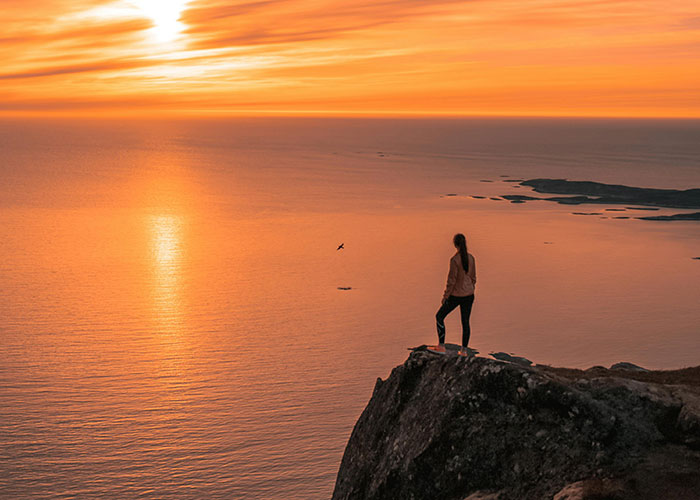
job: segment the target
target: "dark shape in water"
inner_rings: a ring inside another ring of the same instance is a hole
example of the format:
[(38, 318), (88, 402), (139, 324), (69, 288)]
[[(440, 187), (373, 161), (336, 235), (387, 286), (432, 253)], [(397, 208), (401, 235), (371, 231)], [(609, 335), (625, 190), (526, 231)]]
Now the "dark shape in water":
[(450, 197), (454, 197), (458, 195), (455, 193), (447, 193), (449, 194), (445, 194), (444, 196)]
[(507, 180), (502, 180), (502, 182), (510, 183), (521, 182), (524, 180), (522, 179), (505, 179)]
[(630, 219), (630, 217), (628, 216), (615, 216), (617, 217), (613, 217), (613, 219), (620, 219), (618, 220), (626, 219)]
[(700, 212), (696, 212), (690, 213), (675, 214), (667, 216), (659, 216), (639, 217), (636, 219), (651, 221), (700, 221)]
[(700, 256), (698, 257), (694, 257), (691, 259), (696, 260), (700, 260)]
[(490, 183), (494, 182), (493, 180), (483, 179), (479, 181), (485, 183)]
[(602, 215), (602, 213), (598, 212), (574, 212), (571, 214), (575, 215), (588, 216), (598, 215)]
[(537, 200), (541, 200), (541, 198), (534, 197), (525, 195), (502, 195), (502, 198), (511, 201), (524, 201)]
[(495, 197), (491, 197), (490, 199), (496, 201), (503, 201), (502, 198)]
[(483, 199), (487, 198), (485, 196), (473, 195), (470, 197), (477, 199)]
[(338, 290), (352, 290), (352, 287), (337, 287)]
[(631, 210), (653, 211), (657, 211), (661, 209), (653, 207), (625, 207), (626, 209)]
[(571, 181), (564, 179), (532, 179), (521, 182), (521, 185), (532, 187), (536, 192), (545, 193), (581, 195), (588, 198), (585, 203), (626, 204), (634, 204), (673, 208), (700, 208), (700, 189), (677, 190), (671, 189), (640, 188), (621, 185), (616, 185), (587, 181)]
[(556, 197), (542, 198), (543, 200), (548, 201), (552, 201), (560, 204), (569, 205), (578, 205), (586, 203), (592, 203), (590, 198), (585, 196), (572, 196), (570, 197)]
[(606, 208), (605, 211), (624, 211), (627, 209), (623, 208)]

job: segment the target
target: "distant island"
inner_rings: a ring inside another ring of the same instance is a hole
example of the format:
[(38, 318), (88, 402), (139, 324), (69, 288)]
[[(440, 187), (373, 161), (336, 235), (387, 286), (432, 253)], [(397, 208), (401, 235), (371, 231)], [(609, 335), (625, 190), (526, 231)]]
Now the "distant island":
[(575, 204), (584, 203), (627, 204), (634, 204), (670, 208), (700, 209), (700, 189), (676, 190), (670, 189), (643, 188), (586, 181), (571, 181), (563, 179), (533, 179), (522, 181), (520, 185), (532, 187), (535, 192), (543, 193), (581, 195), (573, 198), (560, 198), (560, 202), (568, 200)]
[(649, 371), (628, 363), (619, 363), (610, 368), (594, 367), (586, 370), (533, 366), (514, 358), (490, 359), (479, 357), (442, 356), (418, 349), (385, 380), (377, 379), (372, 397), (355, 426), (342, 459), (333, 496), (334, 500), (367, 499), (524, 500), (604, 499), (637, 500), (697, 499), (700, 491), (700, 367), (668, 371)]
[[(525, 195), (506, 194), (501, 197), (514, 203), (523, 203), (528, 201), (541, 200), (554, 202), (567, 205), (596, 204), (617, 205), (638, 205), (646, 207), (688, 209), (700, 209), (700, 188), (683, 190), (631, 187), (623, 185), (608, 184), (589, 181), (572, 181), (564, 179), (542, 179), (525, 180), (520, 182), (521, 186), (531, 187), (535, 192), (541, 193), (566, 195), (567, 196), (540, 197)], [(636, 217), (642, 220), (669, 221), (700, 221), (700, 212), (656, 216)], [(636, 207), (626, 207), (632, 210)]]

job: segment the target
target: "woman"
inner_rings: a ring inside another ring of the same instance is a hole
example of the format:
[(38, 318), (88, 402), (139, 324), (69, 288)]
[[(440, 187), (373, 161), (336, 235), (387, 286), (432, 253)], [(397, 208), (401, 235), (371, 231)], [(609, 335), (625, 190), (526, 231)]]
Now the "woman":
[(436, 314), (437, 330), (439, 340), (438, 351), (444, 352), (445, 334), (445, 326), (444, 321), (447, 315), (459, 305), (460, 308), (462, 327), (462, 347), (459, 353), (467, 356), (467, 348), (470, 337), (470, 328), (469, 321), (474, 299), (474, 294), (476, 282), (476, 267), (474, 257), (468, 253), (466, 239), (462, 233), (454, 235), (453, 242), (458, 252), (451, 258), (446, 287), (442, 301), (442, 305)]

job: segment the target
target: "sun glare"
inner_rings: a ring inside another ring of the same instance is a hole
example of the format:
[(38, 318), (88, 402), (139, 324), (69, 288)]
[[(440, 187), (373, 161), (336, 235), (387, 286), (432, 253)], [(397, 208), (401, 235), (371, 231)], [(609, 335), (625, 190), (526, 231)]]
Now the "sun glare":
[(155, 311), (159, 324), (164, 331), (175, 332), (182, 314), (181, 303), (181, 282), (183, 243), (182, 239), (183, 225), (182, 218), (176, 215), (153, 215), (148, 221), (148, 227), (151, 233), (151, 243), (152, 261), (154, 273), (153, 288)]
[(133, 4), (137, 6), (145, 15), (153, 21), (154, 25), (152, 32), (154, 38), (158, 41), (171, 41), (175, 39), (183, 28), (183, 24), (180, 20), (181, 14), (189, 0), (133, 0)]

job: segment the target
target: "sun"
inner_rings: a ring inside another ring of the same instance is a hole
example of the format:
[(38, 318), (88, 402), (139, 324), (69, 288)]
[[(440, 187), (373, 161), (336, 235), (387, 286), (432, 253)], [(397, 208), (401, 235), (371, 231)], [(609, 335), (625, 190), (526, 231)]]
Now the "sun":
[(151, 19), (154, 24), (152, 31), (155, 40), (161, 42), (175, 40), (183, 28), (183, 24), (180, 20), (181, 14), (189, 0), (132, 0), (132, 3), (142, 11), (144, 15)]

